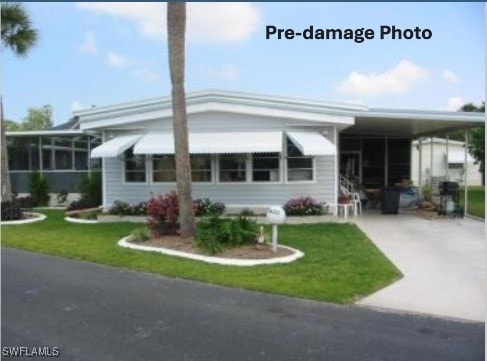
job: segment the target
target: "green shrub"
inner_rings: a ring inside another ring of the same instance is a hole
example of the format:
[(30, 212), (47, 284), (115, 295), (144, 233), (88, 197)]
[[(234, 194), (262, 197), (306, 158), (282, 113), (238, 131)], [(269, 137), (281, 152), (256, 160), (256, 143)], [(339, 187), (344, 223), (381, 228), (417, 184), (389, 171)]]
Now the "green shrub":
[(239, 214), (235, 219), (222, 219), (216, 215), (209, 216), (201, 220), (197, 225), (194, 239), (197, 247), (209, 254), (214, 254), (219, 252), (224, 248), (239, 246), (240, 245), (251, 244), (255, 242), (258, 231), (257, 223), (253, 220), (244, 214)]
[(204, 198), (202, 199), (198, 199), (194, 201), (194, 212), (195, 216), (200, 217), (215, 215), (222, 215), (225, 209), (225, 204), (218, 202), (213, 202), (208, 198)]
[(83, 209), (94, 208), (102, 204), (102, 191), (101, 172), (93, 172), (89, 175), (84, 175), (81, 179), (79, 186), (79, 190), (81, 194), (81, 198), (77, 200), (70, 203), (67, 208), (69, 210), (74, 210)]
[(143, 216), (147, 215), (147, 202), (141, 202), (135, 205), (131, 205), (128, 203), (116, 200), (113, 205), (108, 211), (108, 213), (121, 216)]
[(132, 238), (130, 239), (134, 242), (137, 243), (141, 243), (146, 241), (150, 238), (150, 234), (149, 230), (145, 227), (141, 227), (141, 228), (134, 229), (131, 233)]
[(23, 216), (21, 208), (19, 204), (19, 203), (14, 200), (12, 201), (7, 201), (1, 202), (1, 220), (4, 221), (18, 220), (23, 219)]
[(421, 191), (422, 194), (424, 198), (424, 200), (429, 201), (431, 200), (432, 190), (432, 189), (431, 185), (427, 184), (426, 184), (422, 186)]
[(102, 204), (102, 183), (101, 172), (93, 172), (88, 175), (84, 175), (81, 179), (79, 186), (79, 190), (81, 194), (81, 198), (89, 199), (95, 206)]
[(63, 204), (67, 201), (68, 193), (66, 190), (63, 190), (56, 194), (56, 197), (58, 204)]
[(109, 208), (108, 213), (115, 215), (124, 216), (131, 215), (133, 214), (133, 210), (131, 205), (125, 202), (120, 201), (116, 200), (113, 205)]
[(47, 179), (43, 175), (37, 171), (32, 171), (29, 176), (29, 192), (31, 196), (32, 200), (32, 204), (35, 206), (47, 206), (49, 203), (49, 183)]

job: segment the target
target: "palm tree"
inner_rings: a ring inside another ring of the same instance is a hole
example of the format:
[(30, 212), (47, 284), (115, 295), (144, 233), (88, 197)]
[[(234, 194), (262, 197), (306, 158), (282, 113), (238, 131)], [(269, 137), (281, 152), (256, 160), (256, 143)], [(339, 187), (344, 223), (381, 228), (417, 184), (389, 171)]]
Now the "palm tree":
[[(10, 49), (14, 54), (20, 57), (26, 56), (27, 52), (37, 42), (37, 30), (32, 28), (28, 14), (23, 4), (19, 3), (1, 3), (1, 31), (2, 51), (6, 48)], [(11, 201), (11, 187), (8, 163), (8, 159), (3, 109), (3, 103), (0, 98), (1, 140), (1, 201)]]
[(180, 231), (182, 237), (188, 237), (193, 236), (195, 227), (191, 183), (191, 171), (188, 140), (188, 131), (185, 92), (184, 85), (185, 51), (186, 2), (167, 2), (167, 22), (169, 62), (172, 90), (173, 127), (174, 131), (177, 190), (179, 203), (180, 217)]

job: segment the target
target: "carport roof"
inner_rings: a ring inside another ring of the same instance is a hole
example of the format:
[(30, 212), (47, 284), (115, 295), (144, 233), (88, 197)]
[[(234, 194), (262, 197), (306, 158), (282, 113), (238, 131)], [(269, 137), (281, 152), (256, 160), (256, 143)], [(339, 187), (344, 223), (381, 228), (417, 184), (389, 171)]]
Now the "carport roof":
[(485, 113), (465, 112), (437, 111), (404, 110), (398, 109), (388, 109), (372, 108), (367, 111), (358, 112), (355, 117), (355, 124), (341, 132), (345, 134), (351, 134), (393, 136), (399, 136), (416, 137), (444, 133), (452, 130), (469, 128), (481, 125), (485, 122)]

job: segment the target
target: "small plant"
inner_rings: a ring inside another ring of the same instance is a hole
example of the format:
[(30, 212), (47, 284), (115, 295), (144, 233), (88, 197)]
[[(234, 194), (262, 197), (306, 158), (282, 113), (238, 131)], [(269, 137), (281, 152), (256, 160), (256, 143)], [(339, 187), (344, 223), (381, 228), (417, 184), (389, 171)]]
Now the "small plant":
[(109, 208), (108, 213), (121, 216), (133, 215), (133, 207), (129, 204), (125, 202), (119, 201), (118, 200), (114, 202), (113, 206)]
[(14, 198), (14, 200), (18, 205), (21, 209), (28, 210), (30, 210), (33, 206), (33, 202), (32, 197), (28, 196), (24, 197), (18, 197)]
[(222, 219), (216, 215), (212, 215), (201, 220), (197, 225), (194, 239), (197, 247), (209, 254), (214, 254), (220, 252), (223, 248), (255, 243), (258, 235), (258, 228), (256, 222), (244, 214), (239, 214), (235, 219)]
[(1, 220), (3, 221), (18, 220), (23, 219), (23, 216), (22, 211), (18, 203), (14, 200), (13, 201), (9, 201), (1, 202)]
[(141, 227), (141, 228), (134, 229), (131, 233), (131, 240), (136, 243), (141, 243), (146, 241), (149, 240), (150, 236), (150, 234), (149, 230), (145, 227)]
[(145, 202), (141, 202), (132, 207), (133, 215), (136, 216), (146, 216), (147, 214), (147, 203)]
[(66, 203), (68, 195), (68, 192), (65, 190), (63, 190), (56, 194), (56, 197), (57, 203), (61, 205), (62, 204)]
[(141, 202), (135, 205), (131, 205), (125, 202), (116, 200), (113, 205), (108, 211), (108, 213), (121, 216), (143, 216), (147, 215), (147, 202)]
[(324, 211), (322, 205), (311, 197), (302, 197), (300, 198), (292, 199), (287, 202), (284, 206), (285, 213), (289, 216), (302, 216), (319, 215), (323, 215)]
[(243, 209), (239, 214), (240, 216), (253, 217), (255, 216), (255, 213), (251, 210), (247, 208)]
[(425, 201), (431, 201), (432, 189), (431, 185), (427, 184), (426, 184), (422, 186), (421, 191)]
[(93, 201), (92, 199), (88, 198), (79, 198), (81, 199), (72, 202), (68, 205), (67, 209), (68, 211), (75, 210), (79, 210), (93, 208), (97, 206)]
[(79, 190), (81, 194), (81, 198), (90, 199), (92, 204), (96, 207), (102, 203), (102, 191), (101, 172), (93, 172), (88, 175), (84, 175), (81, 180), (79, 186)]
[(208, 198), (204, 198), (202, 199), (198, 199), (194, 201), (194, 210), (195, 216), (200, 217), (208, 216), (213, 215), (222, 215), (225, 209), (225, 204), (218, 202), (213, 202)]
[(29, 181), (29, 192), (32, 198), (32, 202), (34, 206), (47, 206), (49, 203), (49, 183), (47, 179), (42, 174), (37, 171), (30, 172)]
[(163, 196), (153, 197), (147, 202), (147, 214), (149, 218), (147, 224), (150, 230), (155, 236), (174, 235), (178, 234), (179, 230), (179, 206), (176, 192), (173, 191)]

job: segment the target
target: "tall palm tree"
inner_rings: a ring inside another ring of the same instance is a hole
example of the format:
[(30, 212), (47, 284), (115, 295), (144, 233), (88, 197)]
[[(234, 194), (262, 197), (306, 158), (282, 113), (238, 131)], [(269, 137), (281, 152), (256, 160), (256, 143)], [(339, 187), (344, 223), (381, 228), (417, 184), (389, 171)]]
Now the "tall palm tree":
[[(2, 51), (6, 48), (10, 49), (14, 54), (20, 57), (25, 57), (29, 49), (33, 47), (37, 40), (37, 30), (33, 28), (26, 9), (22, 3), (2, 3), (0, 8), (1, 14), (1, 39), (2, 43), (1, 47)], [(11, 187), (8, 163), (8, 159), (2, 100), (0, 98), (1, 140), (1, 201), (11, 201)]]
[(180, 231), (182, 237), (188, 237), (193, 235), (195, 226), (192, 196), (190, 158), (189, 154), (186, 103), (184, 84), (185, 58), (186, 2), (167, 2), (167, 23), (169, 63), (172, 88), (173, 129), (174, 135), (177, 187), (180, 215)]

